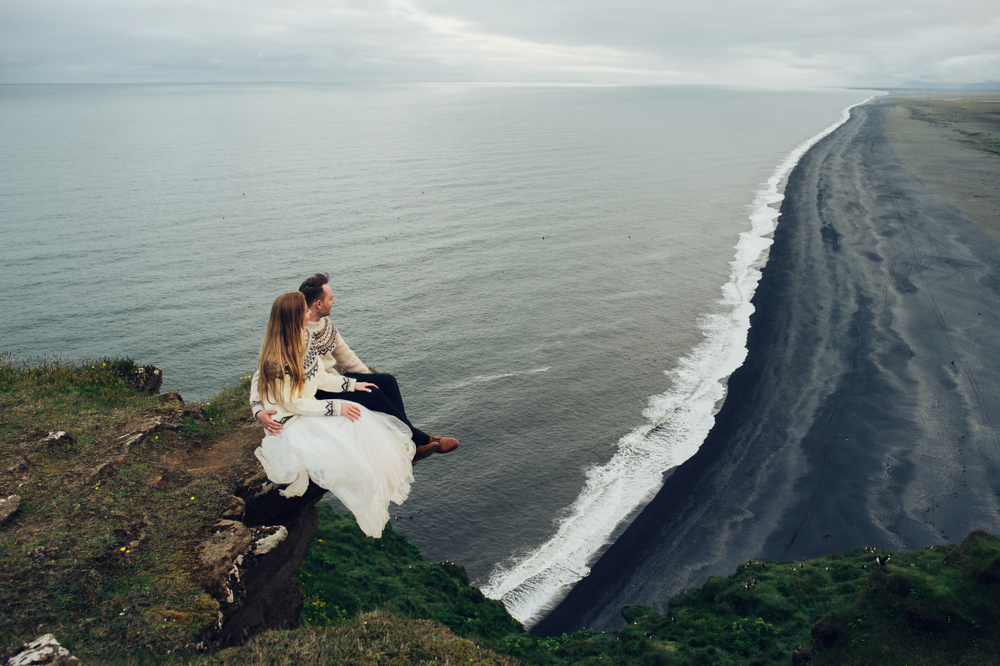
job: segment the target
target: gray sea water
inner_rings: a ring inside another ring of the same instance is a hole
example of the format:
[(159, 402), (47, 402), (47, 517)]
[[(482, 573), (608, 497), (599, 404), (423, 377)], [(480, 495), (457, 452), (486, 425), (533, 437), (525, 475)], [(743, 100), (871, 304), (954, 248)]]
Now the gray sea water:
[(331, 317), (362, 361), (398, 376), (411, 420), (427, 432), (460, 438), (460, 450), (419, 464), (411, 499), (393, 511), (395, 528), (412, 539), (429, 559), (463, 562), (473, 580), (527, 621), (538, 616), (658, 486), (661, 472), (691, 456), (710, 426), (728, 373), (741, 362), (750, 299), (780, 195), (780, 166), (794, 163), (793, 153), (871, 93), (854, 90), (774, 91), (692, 87), (635, 88), (538, 85), (417, 84), (365, 86), (243, 85), (99, 86), (2, 86), (0, 99), (0, 348), (21, 356), (54, 355), (77, 359), (126, 355), (164, 369), (164, 390), (179, 390), (186, 399), (204, 399), (252, 371), (271, 301), (315, 271), (329, 272), (337, 303)]

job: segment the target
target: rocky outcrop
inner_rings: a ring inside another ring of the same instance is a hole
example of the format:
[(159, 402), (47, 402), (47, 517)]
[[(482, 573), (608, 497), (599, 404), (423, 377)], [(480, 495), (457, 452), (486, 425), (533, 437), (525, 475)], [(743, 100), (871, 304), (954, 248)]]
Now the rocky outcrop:
[(201, 585), (220, 604), (217, 622), (205, 630), (206, 641), (222, 646), (236, 644), (264, 629), (285, 629), (297, 626), (304, 599), (301, 585), (294, 575), (317, 531), (319, 515), (315, 505), (326, 492), (313, 483), (302, 497), (287, 499), (278, 494), (279, 489), (260, 472), (238, 484), (232, 500), (223, 512), (223, 519), (211, 527), (208, 537), (201, 542), (198, 555), (202, 573)]
[(132, 373), (128, 375), (126, 379), (131, 387), (140, 392), (144, 392), (153, 395), (158, 393), (163, 381), (163, 375), (161, 370), (152, 365), (147, 365), (143, 366), (136, 366)]
[(0, 498), (0, 525), (6, 522), (19, 508), (21, 499), (19, 495), (11, 495), (6, 498)]
[[(257, 465), (251, 475), (234, 483), (216, 522), (206, 526), (206, 535), (197, 547), (198, 582), (218, 604), (217, 620), (203, 631), (202, 638), (206, 643), (224, 646), (240, 642), (261, 630), (290, 628), (298, 625), (304, 597), (301, 587), (294, 575), (317, 531), (318, 515), (315, 505), (327, 491), (313, 484), (302, 497), (288, 499), (279, 495), (279, 487), (269, 481)], [(178, 431), (186, 420), (202, 421), (202, 408), (196, 404), (187, 405), (176, 391), (158, 396), (160, 407), (137, 416), (120, 429), (116, 439), (121, 449), (112, 462), (119, 460), (131, 447), (166, 431)], [(192, 439), (188, 448), (164, 455), (160, 461), (167, 474), (200, 475), (219, 475), (247, 455), (246, 443), (222, 439), (206, 445)], [(154, 488), (160, 480), (154, 474), (147, 480)]]

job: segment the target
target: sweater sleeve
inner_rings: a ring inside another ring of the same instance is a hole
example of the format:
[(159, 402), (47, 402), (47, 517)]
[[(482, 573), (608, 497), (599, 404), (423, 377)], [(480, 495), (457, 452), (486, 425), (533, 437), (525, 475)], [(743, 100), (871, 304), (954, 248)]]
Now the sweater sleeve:
[(288, 381), (282, 384), (282, 405), (286, 411), (294, 414), (306, 416), (341, 416), (340, 406), (341, 400), (319, 400), (308, 394), (308, 390), (302, 397), (292, 397)]
[(338, 329), (336, 333), (335, 344), (333, 350), (333, 355), (338, 365), (348, 372), (366, 374), (370, 372), (369, 368), (365, 365), (349, 347), (340, 334)]
[[(283, 388), (283, 405), (286, 411), (293, 414), (323, 416), (340, 416), (340, 400), (316, 400), (312, 395), (304, 396), (295, 400), (291, 399), (290, 392), (286, 384)], [(342, 386), (348, 385), (347, 391), (353, 391), (355, 380), (338, 375), (331, 375), (324, 373), (320, 364), (321, 382), (319, 388), (331, 392), (343, 392)], [(253, 375), (250, 390), (250, 402), (254, 418), (267, 406), (263, 403), (259, 390), (259, 371)], [(309, 393), (307, 388), (303, 393)]]
[(259, 371), (254, 373), (252, 378), (249, 398), (253, 416), (256, 418), (257, 414), (264, 409), (264, 406), (259, 391)]
[(356, 379), (346, 377), (336, 373), (327, 371), (323, 368), (323, 364), (319, 362), (316, 389), (334, 393), (353, 392), (355, 388)]

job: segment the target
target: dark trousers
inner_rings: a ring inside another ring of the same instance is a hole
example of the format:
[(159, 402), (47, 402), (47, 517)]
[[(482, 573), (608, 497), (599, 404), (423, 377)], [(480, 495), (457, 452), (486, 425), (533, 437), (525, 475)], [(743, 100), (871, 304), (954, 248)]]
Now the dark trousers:
[(316, 392), (315, 397), (322, 400), (331, 399), (347, 400), (361, 405), (372, 411), (380, 412), (394, 416), (411, 428), (413, 441), (416, 446), (422, 446), (429, 443), (429, 436), (411, 424), (405, 413), (403, 402), (396, 379), (393, 375), (378, 373), (373, 374), (351, 373), (343, 373), (348, 377), (353, 378), (357, 381), (374, 383), (378, 388), (370, 387), (370, 392), (358, 391), (343, 393), (333, 393), (320, 390)]

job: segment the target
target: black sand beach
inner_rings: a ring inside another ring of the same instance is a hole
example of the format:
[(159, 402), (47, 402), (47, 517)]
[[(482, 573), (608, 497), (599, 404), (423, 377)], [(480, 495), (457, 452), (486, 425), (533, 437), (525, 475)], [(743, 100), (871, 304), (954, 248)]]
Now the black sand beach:
[(855, 109), (849, 121), (805, 154), (789, 178), (773, 247), (755, 297), (746, 364), (730, 377), (728, 396), (701, 450), (669, 476), (660, 492), (563, 602), (533, 629), (548, 636), (585, 627), (608, 629), (622, 626), (621, 606), (641, 603), (664, 611), (669, 598), (685, 588), (700, 586), (710, 574), (729, 575), (747, 559), (796, 560), (863, 545), (899, 550), (961, 540), (974, 527), (1000, 533), (1000, 218), (1000, 156), (977, 149), (983, 137), (1000, 139), (1000, 126), (959, 113), (920, 120), (921, 106), (889, 96)]

